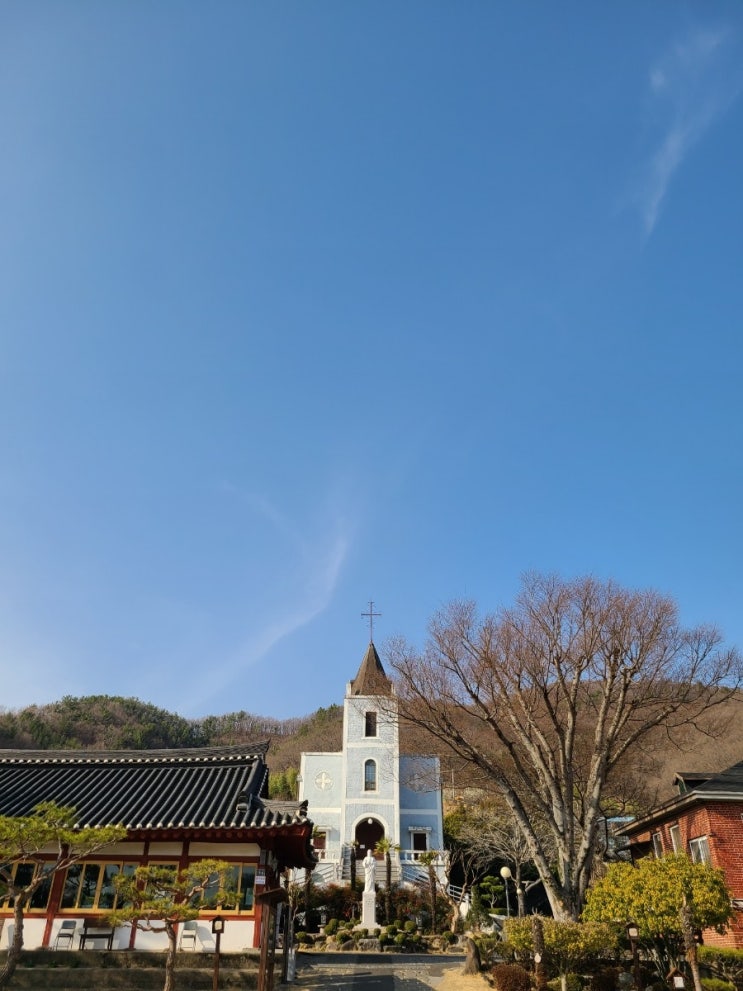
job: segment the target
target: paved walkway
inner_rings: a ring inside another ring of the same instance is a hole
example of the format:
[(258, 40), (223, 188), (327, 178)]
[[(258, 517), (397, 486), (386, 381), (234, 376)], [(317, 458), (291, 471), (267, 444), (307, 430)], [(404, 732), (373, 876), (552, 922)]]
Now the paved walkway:
[(296, 980), (292, 986), (297, 991), (315, 991), (319, 989), (330, 991), (429, 991), (437, 986), (446, 970), (463, 968), (465, 959), (461, 954), (433, 955), (361, 953), (338, 953), (334, 954), (298, 954)]

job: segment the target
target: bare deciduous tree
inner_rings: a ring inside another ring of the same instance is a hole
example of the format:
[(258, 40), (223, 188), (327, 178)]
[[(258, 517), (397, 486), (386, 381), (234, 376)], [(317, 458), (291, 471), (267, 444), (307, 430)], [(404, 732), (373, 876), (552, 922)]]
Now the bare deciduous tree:
[[(525, 893), (539, 881), (524, 881), (523, 868), (532, 861), (529, 842), (503, 802), (481, 804), (470, 807), (458, 828), (458, 841), (472, 852), (480, 866), (499, 860), (512, 871), (513, 883), (516, 891), (519, 917), (525, 915)], [(545, 850), (549, 850), (549, 834), (532, 818), (533, 823)]]
[[(434, 618), (423, 654), (400, 642), (393, 643), (388, 664), (395, 677), (401, 716), (421, 727), (479, 771), (482, 780), (502, 795), (526, 840), (556, 918), (578, 918), (588, 886), (606, 792), (612, 776), (658, 728), (675, 740), (693, 725), (715, 732), (709, 714), (739, 691), (742, 667), (739, 652), (724, 648), (714, 628), (682, 629), (674, 601), (651, 591), (631, 591), (590, 577), (572, 581), (538, 575), (526, 577), (514, 607), (480, 620), (472, 603), (454, 604)], [(533, 823), (533, 809), (549, 833), (549, 850)]]

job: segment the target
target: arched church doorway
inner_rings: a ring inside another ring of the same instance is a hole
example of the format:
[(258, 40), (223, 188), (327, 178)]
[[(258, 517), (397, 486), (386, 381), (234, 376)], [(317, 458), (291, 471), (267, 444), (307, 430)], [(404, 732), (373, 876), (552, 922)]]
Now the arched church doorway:
[[(383, 825), (376, 819), (371, 817), (365, 817), (357, 824), (354, 837), (356, 845), (357, 859), (363, 859), (370, 850), (374, 853), (374, 849), (378, 841), (382, 839), (385, 833)], [(381, 859), (380, 855), (376, 854), (377, 859)]]

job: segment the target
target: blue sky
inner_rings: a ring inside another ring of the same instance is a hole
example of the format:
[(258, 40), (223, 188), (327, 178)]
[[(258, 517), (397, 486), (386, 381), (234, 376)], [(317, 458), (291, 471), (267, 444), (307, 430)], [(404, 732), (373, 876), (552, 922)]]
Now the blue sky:
[(512, 601), (525, 570), (595, 575), (672, 594), (686, 624), (712, 623), (743, 648), (741, 319), (743, 296), (743, 8), (740, 3), (334, 2), (16, 1), (0, 7), (0, 661), (4, 673), (0, 704), (9, 708), (93, 693), (132, 695), (191, 717), (240, 709), (281, 718), (339, 701), (368, 644), (367, 602), (377, 607), (376, 643), (398, 634), (421, 644), (432, 612), (453, 598), (475, 598), (485, 611)]

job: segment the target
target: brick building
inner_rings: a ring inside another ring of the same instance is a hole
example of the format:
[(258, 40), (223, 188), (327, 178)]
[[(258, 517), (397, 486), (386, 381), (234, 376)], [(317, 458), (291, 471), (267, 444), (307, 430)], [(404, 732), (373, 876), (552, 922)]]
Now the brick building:
[(728, 932), (723, 937), (711, 930), (703, 932), (705, 944), (734, 948), (743, 948), (743, 761), (719, 773), (676, 773), (675, 778), (678, 796), (659, 806), (647, 815), (625, 826), (617, 832), (628, 840), (633, 859), (652, 854), (659, 858), (667, 853), (686, 853), (695, 861), (702, 861), (724, 871), (727, 884), (736, 910)]

